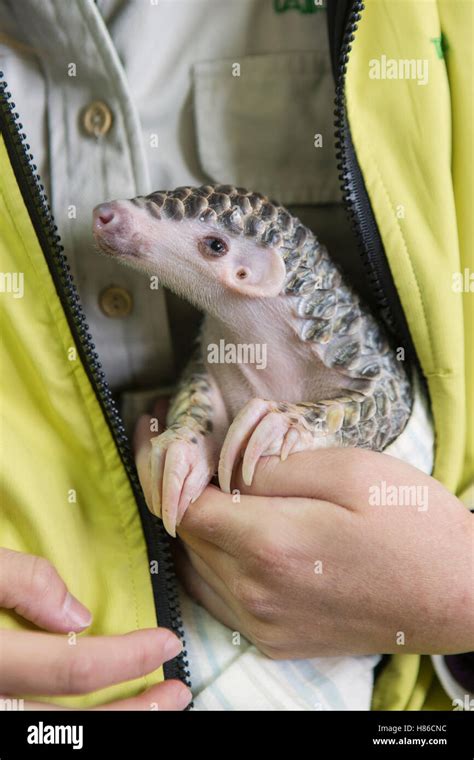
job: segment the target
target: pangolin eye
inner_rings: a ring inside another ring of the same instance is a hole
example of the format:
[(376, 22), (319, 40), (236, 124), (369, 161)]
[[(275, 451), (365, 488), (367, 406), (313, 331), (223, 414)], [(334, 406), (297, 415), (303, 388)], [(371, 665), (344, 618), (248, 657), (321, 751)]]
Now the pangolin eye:
[(228, 246), (226, 242), (222, 239), (217, 237), (206, 237), (199, 241), (199, 248), (201, 252), (205, 255), (214, 257), (218, 257), (222, 256), (226, 254), (228, 250)]

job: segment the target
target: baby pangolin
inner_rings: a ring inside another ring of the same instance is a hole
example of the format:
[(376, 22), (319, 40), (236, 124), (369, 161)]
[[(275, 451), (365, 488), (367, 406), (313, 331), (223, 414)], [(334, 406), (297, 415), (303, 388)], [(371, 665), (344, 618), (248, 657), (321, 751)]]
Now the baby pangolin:
[[(412, 403), (411, 387), (403, 363), (398, 361), (383, 329), (350, 286), (315, 235), (286, 209), (259, 193), (228, 185), (205, 185), (152, 193), (145, 197), (100, 204), (94, 211), (93, 231), (101, 251), (158, 278), (159, 282), (192, 303), (205, 314), (196, 351), (182, 377), (168, 413), (168, 429), (151, 440), (152, 510), (161, 517), (168, 532), (173, 536), (188, 506), (197, 499), (217, 471), (222, 491), (230, 492), (232, 472), (241, 455), (243, 481), (250, 485), (257, 462), (261, 456), (278, 455), (283, 459), (295, 452), (327, 446), (355, 446), (381, 451), (401, 433), (409, 417)], [(237, 347), (265, 346), (267, 363), (215, 361), (215, 346)]]

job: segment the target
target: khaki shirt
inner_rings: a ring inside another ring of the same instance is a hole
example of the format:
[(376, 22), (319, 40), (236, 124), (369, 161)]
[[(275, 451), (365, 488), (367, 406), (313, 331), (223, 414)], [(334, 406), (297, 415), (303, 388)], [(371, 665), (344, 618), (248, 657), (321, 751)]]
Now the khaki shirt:
[[(156, 387), (170, 383), (187, 356), (200, 317), (194, 309), (163, 290), (150, 290), (150, 279), (97, 254), (91, 232), (91, 209), (101, 201), (207, 182), (232, 183), (262, 192), (297, 209), (323, 240), (324, 209), (331, 208), (342, 217), (340, 199), (333, 139), (333, 90), (324, 9), (305, 14), (291, 3), (263, 0), (93, 0), (2, 0), (0, 7), (0, 61), (50, 202), (76, 281), (96, 347), (113, 389)], [(331, 217), (329, 237), (346, 228)]]

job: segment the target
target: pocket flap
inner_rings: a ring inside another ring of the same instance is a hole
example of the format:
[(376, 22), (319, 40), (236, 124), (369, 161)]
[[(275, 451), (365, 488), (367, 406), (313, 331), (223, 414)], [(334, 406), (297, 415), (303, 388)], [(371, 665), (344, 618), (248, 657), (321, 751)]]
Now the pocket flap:
[(286, 205), (341, 202), (334, 147), (333, 111), (334, 87), (329, 62), (321, 52), (300, 52), (246, 56), (237, 61), (225, 60), (198, 63), (193, 67), (194, 83), (194, 106), (198, 152), (201, 164), (210, 181), (241, 186), (264, 193)]

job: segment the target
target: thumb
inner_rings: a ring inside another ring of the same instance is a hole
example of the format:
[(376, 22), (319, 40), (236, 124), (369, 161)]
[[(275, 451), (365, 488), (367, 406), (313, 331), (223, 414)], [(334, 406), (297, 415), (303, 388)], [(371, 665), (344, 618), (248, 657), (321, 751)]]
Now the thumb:
[(54, 632), (62, 632), (79, 631), (89, 626), (92, 619), (91, 613), (69, 591), (53, 565), (43, 558), (3, 548), (0, 548), (0, 607), (10, 609), (39, 627)]
[(328, 448), (291, 454), (283, 463), (277, 456), (262, 457), (257, 466), (251, 488), (245, 485), (242, 478), (241, 467), (236, 471), (235, 486), (241, 493), (259, 496), (302, 497), (317, 499), (333, 503), (349, 509), (361, 508), (367, 504), (370, 486), (382, 479), (392, 482), (418, 483), (422, 479), (427, 481), (433, 481), (412, 466), (386, 454), (355, 448)]

